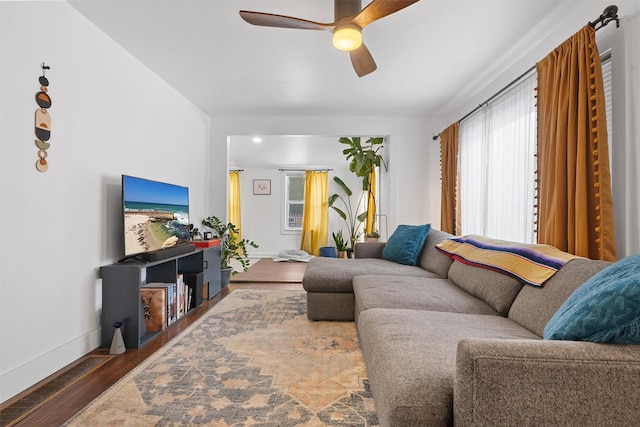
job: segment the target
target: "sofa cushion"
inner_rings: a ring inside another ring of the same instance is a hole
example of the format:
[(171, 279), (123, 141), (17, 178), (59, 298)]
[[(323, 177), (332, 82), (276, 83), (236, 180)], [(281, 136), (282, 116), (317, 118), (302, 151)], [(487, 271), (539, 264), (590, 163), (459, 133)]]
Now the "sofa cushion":
[(506, 317), (513, 302), (523, 286), (523, 283), (516, 279), (498, 272), (465, 264), (457, 260), (454, 261), (449, 270), (449, 279), (458, 286), (470, 294), (480, 299), (488, 304), (496, 310), (501, 315)]
[(354, 249), (354, 258), (375, 258), (382, 259), (382, 253), (385, 246), (387, 242), (356, 242)]
[(438, 277), (435, 273), (430, 272), (416, 266), (408, 266), (385, 260), (372, 258), (356, 259), (344, 259), (336, 258), (314, 257), (309, 261), (302, 280), (303, 288), (308, 292), (344, 292), (353, 293), (352, 280), (355, 276), (371, 274), (379, 274), (403, 276), (432, 277)]
[(428, 223), (423, 225), (399, 225), (389, 238), (382, 252), (382, 258), (389, 261), (393, 261), (402, 264), (412, 266), (416, 266), (428, 233), (430, 228)]
[(446, 239), (453, 237), (453, 235), (443, 231), (431, 228), (427, 236), (419, 261), (419, 266), (438, 275), (442, 278), (448, 278), (448, 271), (453, 261), (451, 258), (444, 254), (436, 248), (437, 244)]
[(353, 279), (353, 287), (356, 301), (355, 318), (357, 323), (360, 312), (373, 308), (393, 308), (423, 310), (493, 315), (498, 315), (495, 309), (486, 303), (464, 291), (447, 279), (434, 278), (402, 277), (396, 276), (377, 275), (373, 276), (358, 276)]
[(377, 416), (381, 426), (444, 426), (453, 424), (453, 391), (457, 345), (461, 338), (537, 339), (535, 335), (504, 317), (415, 310), (387, 309), (376, 308), (361, 312), (357, 326), (370, 384), (372, 389)]
[(605, 268), (593, 276), (571, 294), (554, 315), (544, 329), (544, 339), (573, 340), (580, 340), (596, 342), (606, 342), (620, 344), (640, 344), (640, 255), (634, 255), (623, 259)]
[(575, 259), (566, 264), (541, 288), (526, 286), (522, 288), (512, 305), (508, 317), (541, 337), (544, 329), (549, 320), (564, 302), (576, 289), (597, 272), (611, 264), (605, 261), (597, 261), (585, 259)]

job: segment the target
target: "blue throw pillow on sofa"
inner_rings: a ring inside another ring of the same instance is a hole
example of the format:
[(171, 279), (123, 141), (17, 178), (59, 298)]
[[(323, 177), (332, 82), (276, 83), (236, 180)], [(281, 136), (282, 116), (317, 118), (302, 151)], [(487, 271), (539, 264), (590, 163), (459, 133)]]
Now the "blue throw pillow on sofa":
[(571, 294), (550, 320), (544, 330), (544, 339), (571, 340), (578, 340), (624, 344), (640, 344), (640, 255), (634, 255), (623, 259), (605, 268), (593, 276)]
[(413, 266), (417, 265), (418, 259), (420, 255), (428, 233), (430, 229), (430, 224), (416, 226), (408, 225), (399, 225), (392, 235), (389, 238), (383, 250), (382, 255), (383, 259), (406, 265)]

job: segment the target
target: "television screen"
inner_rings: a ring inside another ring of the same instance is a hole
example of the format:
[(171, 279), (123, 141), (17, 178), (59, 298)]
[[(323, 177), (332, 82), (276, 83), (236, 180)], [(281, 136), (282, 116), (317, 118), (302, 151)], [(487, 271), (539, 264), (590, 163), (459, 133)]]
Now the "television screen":
[(125, 253), (126, 257), (142, 253), (149, 252), (189, 243), (189, 207), (188, 188), (176, 185), (122, 175), (122, 194), (124, 217), (124, 225)]

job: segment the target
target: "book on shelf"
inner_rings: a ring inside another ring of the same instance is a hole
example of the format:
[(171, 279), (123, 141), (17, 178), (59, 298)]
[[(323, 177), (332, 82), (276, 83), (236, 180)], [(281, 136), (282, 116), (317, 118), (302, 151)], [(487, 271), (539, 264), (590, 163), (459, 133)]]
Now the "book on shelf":
[(146, 330), (150, 332), (155, 332), (164, 330), (167, 325), (167, 287), (142, 287), (140, 293), (144, 314)]
[(144, 305), (144, 298), (142, 298), (142, 291), (150, 289), (165, 289), (165, 302), (164, 306), (165, 314), (165, 327), (173, 324), (177, 320), (178, 310), (177, 283), (168, 283), (154, 282), (152, 283), (148, 283), (142, 286), (141, 291), (141, 297), (143, 300), (143, 307)]
[(180, 319), (186, 313), (185, 306), (185, 285), (184, 281), (183, 274), (178, 274), (176, 283), (177, 285), (177, 296), (178, 302), (177, 319)]

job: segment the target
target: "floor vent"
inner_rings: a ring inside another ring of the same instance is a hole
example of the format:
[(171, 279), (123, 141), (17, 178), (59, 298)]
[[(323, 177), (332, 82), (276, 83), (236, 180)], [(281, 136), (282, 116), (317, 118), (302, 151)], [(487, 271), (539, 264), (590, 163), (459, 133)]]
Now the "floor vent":
[(27, 415), (48, 399), (60, 392), (73, 383), (82, 377), (89, 374), (94, 370), (101, 366), (113, 357), (109, 355), (90, 355), (79, 360), (78, 363), (63, 371), (54, 375), (26, 392), (23, 396), (19, 396), (14, 402), (9, 401), (6, 406), (0, 406), (0, 426), (4, 426), (9, 427)]

